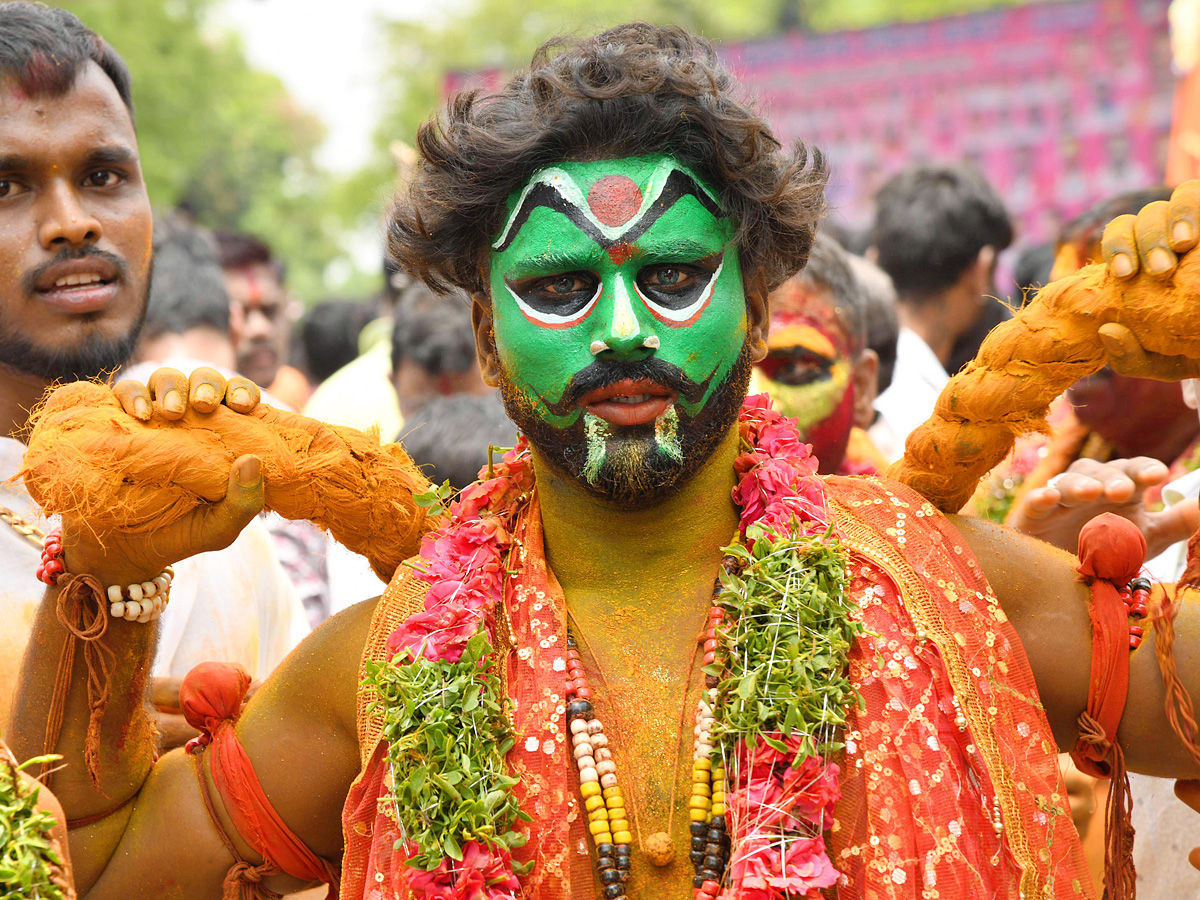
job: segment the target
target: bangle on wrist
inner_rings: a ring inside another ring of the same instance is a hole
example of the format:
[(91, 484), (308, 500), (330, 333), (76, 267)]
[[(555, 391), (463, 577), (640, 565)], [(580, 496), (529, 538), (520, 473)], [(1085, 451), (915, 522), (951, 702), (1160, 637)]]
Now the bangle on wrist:
[[(146, 623), (156, 620), (167, 605), (174, 571), (169, 565), (163, 572), (148, 581), (126, 585), (112, 585), (105, 588), (111, 616), (133, 622)], [(60, 578), (66, 574), (61, 536), (61, 530), (57, 529), (47, 534), (43, 547), (41, 562), (36, 574), (39, 580), (50, 586), (57, 585)]]

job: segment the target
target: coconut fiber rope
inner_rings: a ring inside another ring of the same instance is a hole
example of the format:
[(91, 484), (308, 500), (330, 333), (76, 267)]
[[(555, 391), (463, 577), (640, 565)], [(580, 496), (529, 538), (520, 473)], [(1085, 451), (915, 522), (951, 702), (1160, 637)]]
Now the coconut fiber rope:
[(149, 533), (172, 523), (198, 507), (224, 497), (231, 466), (240, 455), (253, 453), (262, 460), (266, 507), (289, 519), (306, 519), (327, 530), (344, 546), (367, 557), (379, 578), (388, 581), (401, 561), (417, 552), (421, 536), (435, 524), (412, 497), (430, 485), (399, 444), (381, 445), (377, 436), (325, 423), (263, 405), (246, 415), (221, 407), (209, 415), (188, 411), (178, 423), (156, 419), (146, 424), (125, 413), (107, 386), (78, 381), (56, 389), (37, 412), (22, 475), (29, 492), (47, 514), (77, 516), (101, 538), (108, 532)]

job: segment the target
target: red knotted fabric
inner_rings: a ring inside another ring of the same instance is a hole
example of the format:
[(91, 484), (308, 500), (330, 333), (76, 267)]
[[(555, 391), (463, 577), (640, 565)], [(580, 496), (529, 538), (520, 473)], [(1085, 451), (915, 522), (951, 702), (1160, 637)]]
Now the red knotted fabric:
[(1093, 650), (1087, 710), (1080, 719), (1081, 731), (1079, 741), (1072, 755), (1080, 770), (1097, 777), (1108, 777), (1113, 773), (1109, 758), (1116, 745), (1115, 738), (1127, 699), (1129, 680), (1129, 636), (1128, 613), (1118, 591), (1138, 575), (1145, 558), (1146, 544), (1141, 532), (1129, 521), (1108, 512), (1092, 520), (1081, 530), (1078, 549), (1079, 565), (1076, 571), (1090, 588), (1092, 601), (1089, 610), (1093, 631)]
[(1131, 822), (1132, 798), (1122, 750), (1116, 738), (1128, 695), (1130, 658), (1128, 612), (1118, 590), (1137, 576), (1143, 564), (1147, 545), (1139, 529), (1127, 520), (1108, 512), (1090, 521), (1080, 532), (1077, 571), (1092, 593), (1089, 611), (1094, 636), (1087, 710), (1079, 717), (1079, 739), (1071, 756), (1080, 770), (1097, 777), (1111, 777), (1107, 809), (1106, 833), (1105, 897), (1112, 900), (1134, 897), (1136, 875), (1132, 859), (1133, 831)]
[(197, 755), (210, 747), (209, 765), (213, 781), (238, 834), (266, 861), (263, 866), (253, 866), (241, 858), (213, 813), (200, 769), (201, 791), (215, 825), (236, 861), (225, 881), (225, 900), (278, 896), (261, 885), (262, 876), (279, 871), (305, 881), (318, 881), (330, 885), (329, 899), (337, 896), (340, 877), (338, 869), (312, 852), (288, 827), (270, 803), (255, 773), (252, 763), (233, 729), (252, 680), (246, 670), (238, 664), (210, 662), (195, 666), (184, 679), (180, 691), (181, 706), (186, 721), (202, 733), (187, 745), (187, 752)]

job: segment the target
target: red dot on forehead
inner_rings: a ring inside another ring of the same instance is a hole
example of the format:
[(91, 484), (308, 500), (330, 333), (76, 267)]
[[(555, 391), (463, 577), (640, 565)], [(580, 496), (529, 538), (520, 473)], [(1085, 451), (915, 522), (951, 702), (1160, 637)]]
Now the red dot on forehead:
[(614, 175), (603, 176), (593, 184), (588, 193), (588, 204), (595, 218), (606, 226), (615, 227), (628, 222), (638, 211), (642, 202), (642, 194), (636, 183), (626, 175)]

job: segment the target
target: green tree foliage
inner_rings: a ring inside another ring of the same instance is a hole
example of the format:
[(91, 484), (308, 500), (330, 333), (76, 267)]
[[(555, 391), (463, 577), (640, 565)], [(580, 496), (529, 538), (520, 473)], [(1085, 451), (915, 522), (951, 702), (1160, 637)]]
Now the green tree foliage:
[(279, 78), (252, 68), (236, 35), (219, 28), (219, 7), (210, 0), (58, 0), (121, 53), (131, 71), (143, 169), (152, 201), (157, 208), (181, 206), (207, 227), (245, 230), (266, 239), (288, 264), (290, 285), (302, 296), (310, 298), (324, 292), (322, 277), (325, 266), (340, 253), (338, 242), (348, 221), (365, 205), (360, 191), (338, 197), (332, 213), (326, 202), (333, 190), (330, 177), (316, 166), (313, 155), (324, 134), (323, 125), (312, 115), (296, 106)]

